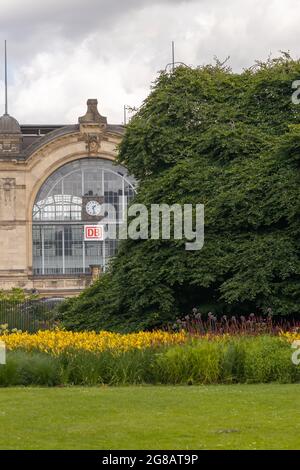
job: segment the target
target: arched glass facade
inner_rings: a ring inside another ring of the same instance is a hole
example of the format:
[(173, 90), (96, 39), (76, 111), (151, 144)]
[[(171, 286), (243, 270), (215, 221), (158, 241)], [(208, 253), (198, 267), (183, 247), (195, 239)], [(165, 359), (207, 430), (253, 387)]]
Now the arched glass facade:
[(90, 273), (90, 265), (101, 265), (104, 271), (110, 258), (116, 253), (117, 245), (117, 240), (108, 238), (102, 241), (84, 241), (84, 225), (99, 223), (87, 214), (84, 209), (88, 201), (99, 201), (104, 204), (109, 204), (114, 210), (114, 214), (106, 213), (105, 223), (122, 224), (124, 211), (128, 202), (134, 197), (134, 180), (129, 176), (124, 168), (109, 161), (99, 158), (84, 158), (69, 163), (61, 167), (48, 178), (41, 188), (36, 198), (33, 209), (33, 274), (38, 275), (77, 275)]

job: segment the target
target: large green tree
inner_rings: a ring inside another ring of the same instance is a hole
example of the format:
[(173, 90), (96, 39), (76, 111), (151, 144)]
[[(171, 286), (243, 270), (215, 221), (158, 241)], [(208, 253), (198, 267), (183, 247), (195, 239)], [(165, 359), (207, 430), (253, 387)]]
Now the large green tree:
[(185, 251), (183, 240), (124, 240), (109, 272), (77, 298), (68, 301), (62, 308), (62, 316), (67, 327), (77, 329), (83, 328), (126, 330), (156, 327), (195, 307), (205, 311), (244, 313), (258, 306), (262, 308), (271, 307), (275, 313), (283, 315), (299, 312), (300, 288), (300, 224), (299, 220), (300, 210), (300, 105), (292, 103), (292, 82), (300, 78), (300, 62), (292, 60), (286, 54), (279, 58), (260, 63), (238, 75), (220, 64), (196, 68), (179, 67), (171, 74), (161, 73), (154, 84), (149, 96), (128, 126), (120, 148), (119, 161), (140, 181), (136, 201), (149, 205), (155, 203), (203, 203), (205, 207), (205, 244), (201, 251)]

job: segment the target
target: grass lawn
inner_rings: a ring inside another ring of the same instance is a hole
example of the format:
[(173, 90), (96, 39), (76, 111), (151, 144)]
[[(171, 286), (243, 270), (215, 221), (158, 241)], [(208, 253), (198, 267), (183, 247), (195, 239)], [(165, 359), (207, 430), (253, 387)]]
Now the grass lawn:
[(168, 386), (137, 386), (113, 388), (105, 387), (85, 388), (81, 387), (67, 388), (14, 388), (0, 389), (0, 421), (2, 430), (0, 444), (0, 449), (258, 449), (300, 449), (300, 428), (299, 385), (272, 385), (220, 385), (180, 387)]

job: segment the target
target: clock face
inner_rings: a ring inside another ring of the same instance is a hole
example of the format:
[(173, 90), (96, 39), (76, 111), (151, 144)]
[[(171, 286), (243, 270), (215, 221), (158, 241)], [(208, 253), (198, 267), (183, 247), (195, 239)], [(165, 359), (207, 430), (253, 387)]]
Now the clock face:
[(96, 216), (100, 215), (101, 211), (101, 204), (98, 202), (94, 200), (90, 200), (92, 201), (87, 202), (86, 207), (86, 213), (91, 216)]

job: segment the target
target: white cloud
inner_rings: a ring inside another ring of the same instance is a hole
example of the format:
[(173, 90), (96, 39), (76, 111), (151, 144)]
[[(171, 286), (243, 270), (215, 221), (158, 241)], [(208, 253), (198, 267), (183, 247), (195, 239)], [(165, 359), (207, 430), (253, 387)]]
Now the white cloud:
[[(230, 63), (235, 70), (252, 65), (255, 59), (265, 59), (271, 51), (276, 55), (280, 49), (291, 51), (293, 55), (298, 56), (297, 34), (300, 3), (296, 0), (243, 0), (209, 0), (182, 1), (118, 0), (107, 1), (101, 0), (48, 0), (43, 2), (36, 0), (2, 0), (0, 4), (0, 41), (8, 38), (10, 79), (9, 96), (9, 110), (21, 123), (71, 123), (77, 121), (77, 117), (85, 112), (85, 100), (90, 97), (97, 97), (100, 103), (100, 111), (108, 117), (109, 122), (121, 122), (123, 118), (123, 104), (138, 106), (147, 95), (151, 82), (170, 59), (170, 42), (175, 39), (177, 60), (194, 65), (211, 62), (214, 55), (222, 59), (230, 55)], [(3, 82), (0, 91), (0, 106), (3, 105)]]

